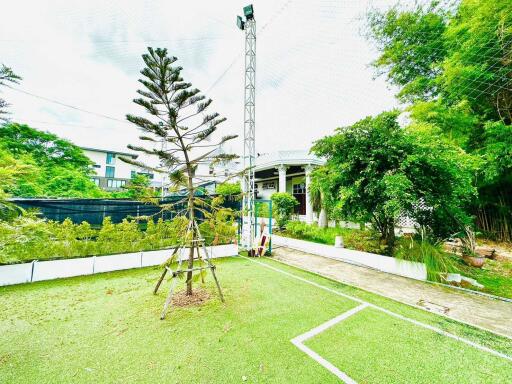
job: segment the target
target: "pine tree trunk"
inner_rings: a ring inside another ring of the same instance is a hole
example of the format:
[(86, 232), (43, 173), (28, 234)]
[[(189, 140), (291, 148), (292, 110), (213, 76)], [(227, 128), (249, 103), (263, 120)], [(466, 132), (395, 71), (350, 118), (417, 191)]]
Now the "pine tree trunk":
[[(188, 265), (187, 280), (187, 284), (186, 295), (190, 296), (193, 293), (192, 288), (192, 277), (193, 273), (192, 271), (194, 263), (194, 248), (196, 244), (197, 236), (197, 232), (195, 226), (192, 224), (192, 239), (189, 250)], [(189, 175), (188, 199), (188, 203), (189, 219), (191, 223), (195, 221), (194, 199), (193, 180)]]
[(385, 219), (382, 228), (381, 238), (384, 242), (386, 246), (386, 252), (390, 255), (392, 255), (395, 244), (395, 234), (394, 230), (395, 228), (395, 224), (393, 219)]

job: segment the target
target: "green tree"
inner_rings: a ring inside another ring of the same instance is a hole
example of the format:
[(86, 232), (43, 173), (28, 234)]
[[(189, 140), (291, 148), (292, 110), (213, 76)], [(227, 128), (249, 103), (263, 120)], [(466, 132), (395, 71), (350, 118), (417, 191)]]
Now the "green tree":
[(148, 176), (140, 174), (138, 174), (131, 178), (130, 182), (125, 186), (123, 186), (124, 191), (118, 192), (113, 192), (112, 195), (117, 198), (127, 198), (144, 202), (151, 203), (158, 203), (159, 193), (151, 187), (151, 182)]
[(448, 14), (435, 1), (426, 6), (419, 5), (410, 11), (397, 5), (384, 12), (377, 10), (373, 10), (368, 13), (366, 36), (374, 42), (380, 52), (379, 57), (372, 63), (379, 75), (386, 74), (389, 82), (399, 87), (398, 97), (403, 101), (420, 100), (426, 100), (439, 94), (437, 79), (442, 63), (446, 56), (446, 50), (443, 38), (446, 27)]
[(216, 193), (223, 196), (237, 196), (241, 194), (241, 186), (239, 182), (229, 183), (230, 182), (226, 182), (218, 185), (217, 185), (216, 189)]
[(27, 154), (31, 156), (38, 165), (58, 166), (67, 168), (80, 169), (85, 173), (90, 172), (89, 168), (92, 164), (88, 157), (83, 153), (82, 149), (67, 140), (60, 138), (54, 134), (40, 131), (23, 124), (9, 123), (0, 128), (0, 138), (3, 146), (17, 158)]
[(8, 200), (8, 199), (16, 188), (18, 180), (34, 177), (34, 168), (16, 159), (7, 151), (0, 146), (0, 219), (4, 220), (15, 216), (22, 211)]
[(276, 220), (277, 226), (280, 228), (284, 228), (286, 224), (290, 219), (293, 212), (295, 206), (299, 204), (299, 203), (295, 197), (289, 193), (285, 192), (272, 193), (271, 198), (273, 206), (273, 213)]
[(8, 123), (0, 128), (0, 138), (3, 150), (9, 153), (18, 163), (23, 164), (26, 169), (32, 169), (31, 175), (19, 174), (9, 191), (14, 197), (103, 197), (107, 195), (97, 187), (90, 179), (92, 172), (90, 167), (91, 161), (85, 156), (80, 148), (70, 142), (50, 133), (40, 131), (25, 125), (14, 123)]
[[(162, 166), (169, 175), (169, 179), (177, 190), (186, 189), (187, 219), (195, 222), (196, 211), (205, 207), (208, 203), (204, 197), (196, 193), (199, 187), (195, 173), (198, 163), (214, 164), (232, 160), (238, 156), (218, 152), (218, 147), (237, 136), (226, 136), (215, 142), (204, 142), (217, 131), (219, 125), (226, 120), (217, 113), (208, 114), (206, 111), (213, 101), (204, 97), (198, 89), (192, 88), (192, 84), (184, 81), (181, 75), (182, 67), (175, 65), (177, 58), (168, 55), (167, 49), (148, 48), (148, 53), (142, 55), (145, 66), (141, 73), (143, 78), (138, 81), (144, 86), (138, 93), (143, 97), (135, 99), (134, 103), (143, 108), (150, 118), (127, 115), (127, 119), (141, 129), (146, 134), (139, 139), (152, 143), (151, 148), (129, 145), (129, 149), (158, 157)], [(186, 295), (192, 295), (192, 271), (194, 264), (194, 247), (189, 247)], [(124, 161), (160, 172), (163, 169), (156, 169), (130, 159), (120, 158)], [(196, 227), (192, 227), (192, 241), (197, 241), (198, 237)], [(161, 144), (155, 149), (155, 143)]]
[(440, 235), (441, 229), (438, 222), (438, 217), (449, 218), (452, 227), (469, 220), (464, 208), (476, 192), (472, 184), (476, 164), (474, 159), (439, 135), (439, 131), (426, 124), (414, 126), (407, 130), (402, 129), (397, 122), (398, 111), (380, 113), (377, 117), (368, 117), (351, 126), (338, 128), (334, 135), (326, 137), (316, 142), (312, 149), (314, 153), (327, 159), (325, 167), (335, 177), (331, 177), (332, 187), (338, 199), (336, 208), (344, 218), (360, 222), (371, 222), (380, 233), (390, 253), (394, 246), (396, 221), (400, 214), (406, 214), (414, 218), (421, 224), (427, 224)]
[[(396, 6), (383, 11), (374, 10), (368, 14), (367, 35), (375, 44), (379, 51), (379, 56), (374, 64), (378, 74), (386, 74), (389, 82), (399, 87), (399, 99), (413, 103), (409, 107), (413, 121), (432, 124), (440, 128), (445, 136), (468, 152), (482, 156), (487, 161), (481, 164), (481, 171), (478, 177), (479, 198), (475, 202), (471, 211), (477, 216), (477, 223), (483, 230), (491, 232), (501, 240), (512, 239), (512, 199), (508, 193), (512, 188), (510, 169), (503, 165), (512, 162), (510, 152), (502, 149), (508, 147), (508, 129), (512, 124), (512, 2), (508, 0), (463, 0), (450, 7), (435, 0), (426, 5), (416, 3), (412, 7)], [(498, 149), (500, 156), (496, 156)]]

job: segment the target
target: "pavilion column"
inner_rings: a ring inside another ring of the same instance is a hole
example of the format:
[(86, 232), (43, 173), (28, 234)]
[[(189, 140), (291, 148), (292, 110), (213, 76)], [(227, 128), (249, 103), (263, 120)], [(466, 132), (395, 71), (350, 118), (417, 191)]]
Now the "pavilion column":
[(277, 167), (279, 174), (279, 182), (278, 191), (281, 192), (286, 192), (286, 172), (288, 167), (285, 167), (287, 166), (281, 164)]
[(311, 176), (310, 177), (312, 169), (313, 171), (313, 166), (311, 165), (307, 165), (304, 167), (305, 171), (305, 177), (306, 197), (305, 201), (306, 207), (306, 222), (310, 225), (313, 221), (313, 211), (311, 202), (309, 189)]

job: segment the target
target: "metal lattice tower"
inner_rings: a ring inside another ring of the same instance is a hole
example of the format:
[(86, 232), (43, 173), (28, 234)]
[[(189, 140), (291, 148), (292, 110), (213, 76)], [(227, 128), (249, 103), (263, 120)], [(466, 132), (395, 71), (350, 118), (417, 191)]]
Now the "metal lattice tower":
[(245, 22), (238, 16), (238, 26), (245, 31), (245, 72), (244, 103), (244, 128), (243, 171), (242, 190), (243, 194), (242, 211), (242, 248), (249, 250), (253, 249), (253, 244), (255, 236), (255, 210), (254, 203), (255, 181), (254, 169), (255, 163), (255, 97), (256, 53), (256, 23), (254, 18), (253, 7), (251, 5), (244, 8), (244, 13), (247, 18)]

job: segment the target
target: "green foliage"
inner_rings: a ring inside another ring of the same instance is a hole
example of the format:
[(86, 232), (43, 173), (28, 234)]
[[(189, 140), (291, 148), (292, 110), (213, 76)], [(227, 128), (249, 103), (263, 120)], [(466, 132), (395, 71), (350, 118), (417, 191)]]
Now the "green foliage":
[(286, 224), (286, 229), (279, 235), (330, 245), (334, 245), (336, 236), (342, 236), (345, 248), (380, 254), (385, 253), (385, 248), (380, 243), (378, 233), (370, 230), (362, 230), (339, 227), (333, 227), (321, 228), (315, 224), (310, 225), (299, 221), (291, 221)]
[(23, 155), (30, 155), (38, 165), (49, 165), (77, 169), (81, 169), (86, 173), (92, 162), (85, 156), (80, 148), (68, 141), (48, 132), (43, 132), (22, 124), (11, 123), (5, 125), (0, 128), (0, 139), (4, 147), (18, 159)]
[(236, 239), (237, 229), (234, 212), (230, 209), (215, 209), (212, 214), (203, 222), (199, 225), (201, 233), (206, 242), (213, 245), (234, 243), (232, 242)]
[(456, 266), (451, 255), (443, 251), (441, 243), (427, 237), (426, 232), (422, 231), (416, 239), (412, 237), (410, 239), (405, 238), (401, 241), (394, 254), (394, 256), (400, 259), (423, 263), (427, 269), (427, 276), (430, 281), (442, 281), (440, 273), (446, 273), (457, 272)]
[(483, 1), (463, 0), (452, 17), (443, 36), (448, 53), (439, 76), (439, 82), (443, 90), (443, 96), (449, 104), (455, 103), (461, 100), (467, 100), (478, 116), (485, 120), (502, 120), (508, 124), (512, 124), (512, 80), (510, 76), (512, 72), (512, 2), (505, 0), (489, 0)]
[(16, 159), (8, 152), (0, 146), (0, 220), (5, 220), (18, 215), (22, 211), (7, 200), (16, 187), (18, 180), (23, 179), (27, 179), (34, 176), (35, 168)]
[[(182, 243), (189, 219), (180, 216), (168, 221), (159, 220), (155, 223), (152, 219), (148, 220), (146, 231), (142, 230), (136, 221), (123, 220), (120, 224), (113, 224), (110, 217), (105, 217), (100, 230), (93, 229), (89, 223), (74, 224), (70, 219), (65, 219), (62, 223), (40, 219), (34, 214), (29, 212), (14, 218), (8, 222), (0, 220), (0, 264), (23, 262), (35, 259), (42, 260), (112, 254), (165, 248)], [(201, 224), (201, 229), (205, 231), (205, 236), (208, 244), (220, 244), (231, 243), (236, 235), (233, 217), (218, 213), (213, 220)]]
[(446, 13), (434, 2), (427, 6), (418, 6), (412, 10), (401, 9), (398, 5), (393, 7), (385, 12), (374, 10), (368, 14), (367, 37), (374, 41), (380, 51), (380, 57), (372, 63), (379, 74), (386, 73), (389, 82), (401, 88), (398, 97), (405, 101), (420, 99), (427, 99), (438, 94), (437, 76), (439, 72), (439, 68), (446, 55), (446, 49), (443, 43), (443, 34), (446, 29)]
[(274, 217), (272, 212), (270, 212), (270, 202), (259, 201), (255, 201), (255, 212), (257, 215), (257, 217), (261, 217), (266, 218)]
[[(11, 123), (0, 127), (0, 138), (1, 142), (0, 153), (4, 153), (0, 158), (12, 157), (24, 171), (17, 174), (13, 181), (3, 190), (12, 195), (18, 197), (85, 197), (98, 198), (107, 195), (90, 180), (91, 172), (89, 168), (90, 162), (81, 149), (73, 144), (50, 133), (42, 132), (24, 125)], [(8, 166), (0, 164), (0, 168)]]
[(241, 187), (239, 182), (232, 183), (226, 182), (220, 184), (216, 186), (216, 193), (223, 196), (237, 196), (241, 194)]
[(374, 63), (379, 74), (386, 73), (390, 82), (399, 87), (399, 98), (414, 103), (409, 107), (413, 121), (435, 125), (450, 140), (470, 153), (479, 155), (484, 159), (477, 179), (479, 192), (479, 197), (471, 207), (471, 212), (477, 216), (477, 225), (495, 238), (508, 241), (512, 238), (512, 199), (507, 191), (512, 190), (510, 139), (510, 128), (512, 124), (512, 2), (508, 0), (462, 0), (450, 8), (435, 0), (426, 5), (416, 3), (412, 8), (399, 6), (383, 11), (371, 11), (368, 16), (368, 37), (374, 41), (379, 51), (379, 57)]
[[(472, 183), (476, 166), (475, 159), (439, 135), (436, 129), (426, 124), (416, 125), (408, 130), (402, 129), (397, 122), (397, 111), (382, 113), (375, 117), (368, 117), (350, 126), (337, 129), (335, 134), (324, 138), (316, 142), (312, 149), (314, 153), (327, 159), (325, 167), (331, 176), (331, 195), (339, 197), (335, 207), (343, 218), (357, 222), (372, 222), (379, 231), (391, 251), (395, 241), (394, 228), (398, 216), (404, 213), (435, 230), (440, 229), (436, 222), (440, 215), (451, 220), (449, 224), (458, 226), (469, 220), (464, 208), (475, 193), (475, 188)], [(446, 233), (437, 232), (436, 235), (442, 236)]]
[(292, 195), (286, 192), (279, 192), (272, 194), (271, 198), (273, 206), (273, 212), (278, 228), (283, 228), (290, 219), (293, 212), (295, 206), (299, 204), (296, 198)]
[(138, 174), (131, 178), (130, 182), (125, 186), (123, 186), (124, 191), (111, 193), (116, 198), (126, 198), (139, 201), (150, 203), (157, 203), (158, 201), (159, 192), (151, 188), (151, 181), (146, 175)]
[(484, 173), (488, 182), (494, 182), (499, 181), (502, 175), (508, 175), (510, 181), (512, 177), (512, 125), (506, 125), (501, 122), (487, 122), (484, 127), (484, 147), (481, 152), (486, 161), (486, 166), (484, 170)]

